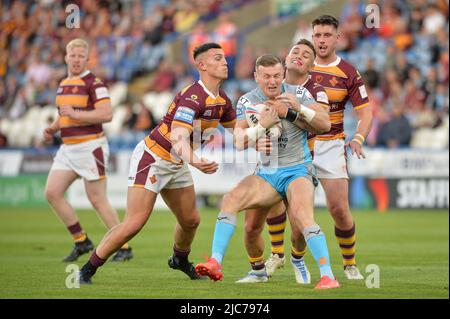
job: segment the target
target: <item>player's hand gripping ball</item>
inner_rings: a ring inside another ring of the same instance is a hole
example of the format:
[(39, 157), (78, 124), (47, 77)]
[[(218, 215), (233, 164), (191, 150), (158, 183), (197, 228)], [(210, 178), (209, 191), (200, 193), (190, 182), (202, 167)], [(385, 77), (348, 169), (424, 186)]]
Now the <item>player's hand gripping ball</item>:
[[(261, 103), (262, 104), (259, 104), (247, 107), (245, 111), (245, 116), (249, 127), (253, 127), (257, 125), (259, 122), (261, 116), (261, 112), (265, 109), (269, 109), (270, 107), (265, 104)], [(266, 129), (266, 136), (271, 139), (273, 139), (278, 138), (281, 134), (282, 130), (282, 126), (281, 121), (277, 121), (279, 122)]]

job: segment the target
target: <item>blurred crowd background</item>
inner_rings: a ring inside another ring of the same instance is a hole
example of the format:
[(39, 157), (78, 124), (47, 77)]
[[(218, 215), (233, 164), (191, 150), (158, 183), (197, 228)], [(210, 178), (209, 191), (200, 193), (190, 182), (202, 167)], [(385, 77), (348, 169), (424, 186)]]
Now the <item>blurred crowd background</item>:
[[(191, 65), (190, 53), (195, 46), (206, 41), (215, 41), (222, 45), (226, 54), (231, 76), (224, 84), (225, 89), (234, 102), (242, 94), (254, 88), (253, 74), (255, 58), (264, 53), (275, 53), (284, 59), (292, 44), (301, 38), (311, 39), (310, 23), (316, 16), (304, 19), (294, 1), (270, 0), (272, 11), (260, 13), (262, 23), (256, 24), (253, 29), (239, 27), (244, 16), (238, 13), (260, 0), (188, 0), (56, 1), (52, 0), (32, 1), (0, 1), (0, 147), (45, 149), (49, 147), (42, 142), (42, 129), (56, 117), (54, 102), (58, 83), (67, 75), (64, 61), (65, 45), (74, 37), (83, 37), (90, 42), (89, 69), (108, 84), (114, 110), (114, 120), (105, 126), (112, 148), (119, 149), (132, 147), (155, 126), (165, 113), (174, 95), (181, 89), (196, 80), (197, 75)], [(368, 1), (350, 0), (342, 4), (337, 15), (341, 22), (341, 36), (338, 55), (355, 65), (365, 79), (374, 114), (374, 126), (366, 142), (372, 147), (448, 149), (449, 119), (449, 32), (448, 1), (444, 0), (372, 0)], [(247, 40), (248, 34), (258, 28), (273, 29), (272, 38), (285, 38), (285, 46), (275, 48), (271, 47), (271, 38), (266, 38), (266, 46), (255, 46)], [(366, 28), (367, 4), (376, 4), (380, 9), (380, 28)], [(80, 28), (68, 28), (66, 7), (72, 3), (80, 7)], [(348, 106), (345, 117), (346, 132), (355, 131), (357, 120)], [(297, 30), (289, 34), (279, 34), (275, 28), (286, 22), (295, 23)], [(325, 7), (334, 1), (321, 1)], [(61, 142), (56, 136), (53, 146)]]

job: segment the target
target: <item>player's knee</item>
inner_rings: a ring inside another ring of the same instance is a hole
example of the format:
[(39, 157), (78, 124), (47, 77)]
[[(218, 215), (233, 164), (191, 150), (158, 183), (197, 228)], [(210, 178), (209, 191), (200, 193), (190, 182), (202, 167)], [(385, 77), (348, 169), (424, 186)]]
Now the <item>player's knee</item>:
[(191, 229), (189, 230), (195, 229), (193, 230), (197, 229), (200, 223), (200, 217), (197, 213), (197, 216), (192, 216), (188, 218), (181, 221), (180, 222), (180, 226), (184, 229)]
[(94, 209), (98, 211), (102, 206), (106, 200), (107, 199), (103, 196), (99, 194), (88, 194), (88, 198), (90, 202)]
[(255, 225), (251, 223), (245, 223), (245, 227), (244, 225), (245, 231), (245, 235), (247, 239), (254, 239), (259, 237), (262, 231), (262, 228), (257, 225)]
[(143, 227), (145, 223), (140, 221), (141, 220), (137, 220), (135, 221), (128, 221), (123, 223), (122, 226), (122, 233), (124, 237), (128, 240), (129, 240), (137, 234)]
[(222, 210), (231, 213), (239, 211), (240, 209), (235, 207), (240, 206), (240, 204), (243, 200), (243, 196), (242, 192), (234, 191), (234, 190), (224, 195), (222, 202)]
[(335, 217), (333, 218), (342, 219), (346, 219), (346, 216), (350, 213), (349, 210), (348, 205), (344, 204), (346, 203), (337, 202), (329, 205), (329, 207), (330, 213)]
[(53, 203), (57, 201), (63, 197), (63, 194), (62, 194), (58, 191), (54, 189), (50, 188), (46, 188), (45, 191), (45, 196), (46, 200), (50, 203)]

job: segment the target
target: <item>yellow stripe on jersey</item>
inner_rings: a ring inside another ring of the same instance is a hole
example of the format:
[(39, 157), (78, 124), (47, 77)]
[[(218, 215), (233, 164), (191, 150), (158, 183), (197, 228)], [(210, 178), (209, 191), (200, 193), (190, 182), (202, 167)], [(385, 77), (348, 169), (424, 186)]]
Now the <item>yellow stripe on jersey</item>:
[(344, 116), (344, 112), (339, 112), (337, 113), (333, 113), (329, 114), (329, 117), (332, 124), (339, 124), (343, 122)]
[(317, 135), (316, 138), (318, 140), (323, 141), (339, 139), (344, 139), (345, 137), (345, 133), (341, 132), (342, 133), (334, 134), (327, 134)]
[(55, 101), (57, 106), (66, 105), (70, 105), (76, 107), (87, 107), (87, 104), (89, 97), (88, 95), (70, 95), (64, 94), (66, 95), (57, 95)]
[(354, 111), (355, 110), (361, 109), (369, 105), (369, 102), (368, 102), (366, 103), (365, 103), (361, 105), (354, 107)]
[(327, 95), (330, 102), (331, 103), (336, 102), (340, 102), (344, 100), (348, 95), (348, 90), (346, 89), (340, 89), (324, 87)]
[(77, 85), (81, 86), (85, 86), (85, 82), (80, 78), (76, 77), (77, 78), (67, 78), (62, 81), (60, 85), (61, 86), (77, 86)]
[(185, 127), (191, 131), (193, 131), (193, 126), (183, 122), (177, 120), (173, 120), (172, 122), (172, 126), (175, 123), (176, 124), (180, 126), (181, 126)]
[(180, 163), (173, 160), (171, 154), (148, 136), (144, 137), (144, 141), (147, 147), (154, 153), (159, 157), (167, 161), (174, 163)]
[(203, 119), (201, 121), (201, 130), (202, 132), (207, 129), (214, 128), (216, 128), (219, 124), (219, 120), (213, 120), (207, 121)]
[(100, 133), (96, 134), (79, 136), (69, 137), (62, 138), (63, 143), (66, 144), (76, 144), (80, 143), (85, 142), (99, 138), (105, 135), (104, 134), (103, 132)]
[(102, 99), (96, 102), (94, 105), (95, 108), (105, 106), (109, 106), (110, 100), (109, 98), (104, 98), (106, 99)]
[(206, 107), (211, 106), (220, 105), (224, 105), (226, 104), (226, 100), (220, 96), (216, 97), (215, 99), (209, 96), (208, 96), (205, 102), (205, 105)]
[(348, 78), (347, 74), (338, 67), (336, 66), (327, 66), (325, 67), (317, 66), (318, 65), (314, 66), (313, 71), (317, 72), (318, 73), (322, 73), (330, 75), (335, 76), (341, 77), (346, 79)]
[(86, 126), (87, 124), (88, 123), (78, 120), (69, 118), (68, 116), (61, 116), (59, 120), (60, 127), (62, 128), (73, 127), (82, 126)]

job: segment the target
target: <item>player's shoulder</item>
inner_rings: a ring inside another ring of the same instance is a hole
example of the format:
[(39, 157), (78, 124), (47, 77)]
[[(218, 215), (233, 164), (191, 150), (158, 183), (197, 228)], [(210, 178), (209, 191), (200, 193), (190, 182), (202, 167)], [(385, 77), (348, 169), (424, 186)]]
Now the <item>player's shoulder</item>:
[(340, 58), (340, 61), (338, 65), (339, 69), (346, 74), (348, 78), (361, 77), (360, 73), (359, 72), (355, 66), (348, 61), (342, 58)]
[(252, 90), (247, 92), (240, 96), (239, 100), (244, 99), (250, 100), (254, 100), (258, 95), (258, 88), (256, 88)]
[(225, 89), (224, 91), (221, 87), (219, 90), (219, 96), (223, 98), (227, 103), (231, 104), (231, 100), (225, 91)]
[(177, 94), (175, 99), (175, 103), (177, 107), (182, 106), (190, 108), (195, 110), (199, 110), (205, 103), (206, 99), (206, 95), (203, 90), (201, 86), (198, 82), (194, 82), (180, 90)]
[(328, 104), (329, 103), (325, 88), (319, 83), (315, 81), (314, 81), (312, 77), (309, 77), (309, 78), (304, 85), (304, 87), (311, 95), (317, 102)]
[(203, 87), (198, 81), (196, 81), (182, 89), (179, 93), (182, 98), (190, 98), (194, 95), (193, 99), (201, 99), (203, 100), (207, 98), (208, 94)]
[(248, 107), (254, 104), (256, 104), (255, 103), (257, 99), (257, 89), (253, 89), (253, 90), (247, 92), (240, 96), (238, 100), (237, 105), (240, 106)]
[(84, 82), (87, 87), (96, 86), (94, 87), (102, 86), (106, 86), (104, 81), (99, 77), (98, 77), (91, 72), (92, 71), (86, 70), (81, 76), (80, 74), (80, 79)]

